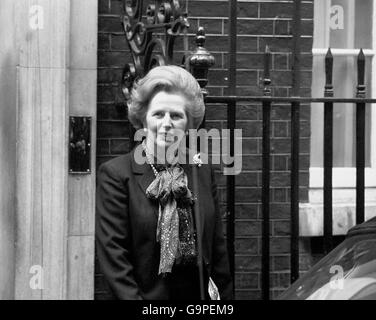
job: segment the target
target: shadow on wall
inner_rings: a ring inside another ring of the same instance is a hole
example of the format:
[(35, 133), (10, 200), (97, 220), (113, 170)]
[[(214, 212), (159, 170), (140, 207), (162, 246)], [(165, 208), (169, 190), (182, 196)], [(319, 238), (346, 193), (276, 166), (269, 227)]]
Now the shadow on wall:
[(8, 51), (8, 54), (0, 54), (0, 152), (0, 177), (1, 181), (0, 192), (0, 286), (0, 300), (7, 299), (14, 299), (15, 275), (15, 209), (16, 157), (16, 130), (17, 108), (16, 102), (17, 88), (16, 82), (17, 73), (12, 52)]

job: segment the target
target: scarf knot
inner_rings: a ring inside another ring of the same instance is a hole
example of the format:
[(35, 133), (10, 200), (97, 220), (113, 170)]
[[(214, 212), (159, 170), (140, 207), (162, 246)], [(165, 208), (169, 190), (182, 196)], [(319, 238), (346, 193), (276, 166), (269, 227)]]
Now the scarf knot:
[(161, 205), (165, 206), (169, 201), (173, 200), (182, 202), (184, 204), (193, 204), (193, 197), (191, 192), (188, 188), (187, 183), (187, 177), (183, 169), (179, 165), (174, 167), (164, 167), (164, 170), (158, 172), (157, 176), (154, 180), (149, 186), (146, 191), (147, 196), (151, 199), (158, 200)]

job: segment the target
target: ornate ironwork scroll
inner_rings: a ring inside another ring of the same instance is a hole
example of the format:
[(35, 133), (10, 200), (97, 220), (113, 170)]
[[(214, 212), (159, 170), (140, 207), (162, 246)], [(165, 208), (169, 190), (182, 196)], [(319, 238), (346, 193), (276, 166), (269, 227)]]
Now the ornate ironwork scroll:
[(153, 1), (149, 4), (142, 0), (124, 0), (125, 15), (123, 17), (123, 25), (126, 38), (131, 54), (133, 62), (126, 65), (123, 72), (122, 90), (126, 98), (128, 98), (130, 90), (135, 79), (144, 75), (155, 65), (164, 65), (172, 63), (174, 50), (173, 49), (176, 37), (186, 30), (189, 26), (186, 13), (178, 0), (157, 0)]
[(134, 81), (138, 78), (142, 77), (153, 67), (159, 65), (177, 64), (187, 68), (197, 78), (204, 93), (207, 93), (204, 88), (207, 83), (207, 76), (208, 70), (214, 63), (214, 57), (203, 47), (205, 40), (204, 28), (200, 27), (196, 38), (197, 49), (193, 52), (188, 52), (188, 46), (187, 41), (184, 49), (185, 53), (183, 60), (179, 63), (174, 62), (174, 47), (176, 38), (186, 32), (189, 27), (189, 24), (186, 11), (180, 0), (156, 0), (152, 1), (148, 4), (143, 0), (123, 0), (125, 14), (123, 17), (123, 26), (127, 43), (129, 47), (132, 59), (131, 63), (126, 64), (123, 71), (122, 84), (122, 91), (127, 100)]

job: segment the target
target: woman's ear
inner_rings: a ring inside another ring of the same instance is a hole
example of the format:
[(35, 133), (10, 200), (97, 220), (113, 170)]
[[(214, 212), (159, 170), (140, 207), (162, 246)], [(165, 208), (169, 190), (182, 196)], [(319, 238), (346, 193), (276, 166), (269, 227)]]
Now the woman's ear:
[(142, 122), (142, 126), (141, 126), (144, 131), (147, 132), (147, 129), (146, 116), (144, 116), (141, 122)]
[(145, 119), (144, 121), (143, 119), (141, 127), (144, 132), (147, 132), (147, 127)]

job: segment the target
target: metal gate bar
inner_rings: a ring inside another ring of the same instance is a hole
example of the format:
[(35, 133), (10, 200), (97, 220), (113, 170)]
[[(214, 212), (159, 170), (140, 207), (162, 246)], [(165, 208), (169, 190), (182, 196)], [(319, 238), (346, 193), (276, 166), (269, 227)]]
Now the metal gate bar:
[[(262, 101), (262, 125), (263, 129), (262, 138), (262, 255), (261, 278), (261, 282), (262, 300), (270, 300), (270, 129), (271, 101)], [(270, 83), (271, 85), (270, 74), (270, 64), (271, 54), (267, 45), (266, 47), (264, 57), (264, 96), (271, 96)]]
[[(228, 175), (226, 180), (227, 188), (227, 196), (226, 200), (227, 206), (227, 213), (226, 222), (227, 231), (226, 233), (229, 256), (230, 270), (234, 280), (235, 278), (235, 175)], [(229, 94), (234, 95), (236, 94), (236, 87), (237, 83), (236, 76), (236, 65), (237, 43), (237, 0), (229, 0), (229, 53), (228, 88)], [(230, 129), (230, 157), (234, 157), (234, 130), (236, 126), (236, 101), (232, 101), (227, 104), (227, 128)]]
[[(364, 193), (365, 187), (365, 175), (364, 171), (365, 163), (365, 101), (356, 103), (356, 224), (362, 223), (365, 219), (365, 209), (364, 205), (365, 201)], [(358, 56), (358, 63), (357, 67), (358, 74), (357, 95), (356, 93), (357, 98), (365, 98), (366, 92), (366, 88), (364, 80), (365, 76), (365, 57), (362, 49)]]
[[(291, 194), (290, 203), (291, 209), (290, 224), (291, 236), (290, 247), (291, 253), (290, 257), (291, 271), (290, 278), (292, 284), (299, 276), (299, 217), (299, 154), (300, 132), (300, 102), (296, 101), (291, 104)], [(294, 0), (293, 29), (293, 47), (292, 56), (293, 60), (292, 69), (292, 96), (296, 97), (300, 96), (300, 68), (301, 50), (300, 46), (301, 40), (301, 0)]]
[[(333, 102), (328, 101), (324, 103), (324, 126), (323, 145), (324, 177), (324, 206), (323, 210), (324, 218), (323, 224), (324, 246), (324, 252), (327, 253), (331, 250), (333, 245), (332, 236), (332, 178), (333, 156)], [(324, 92), (324, 97), (333, 97), (332, 70), (333, 72), (333, 57), (329, 48), (325, 58), (325, 74), (326, 80)]]

